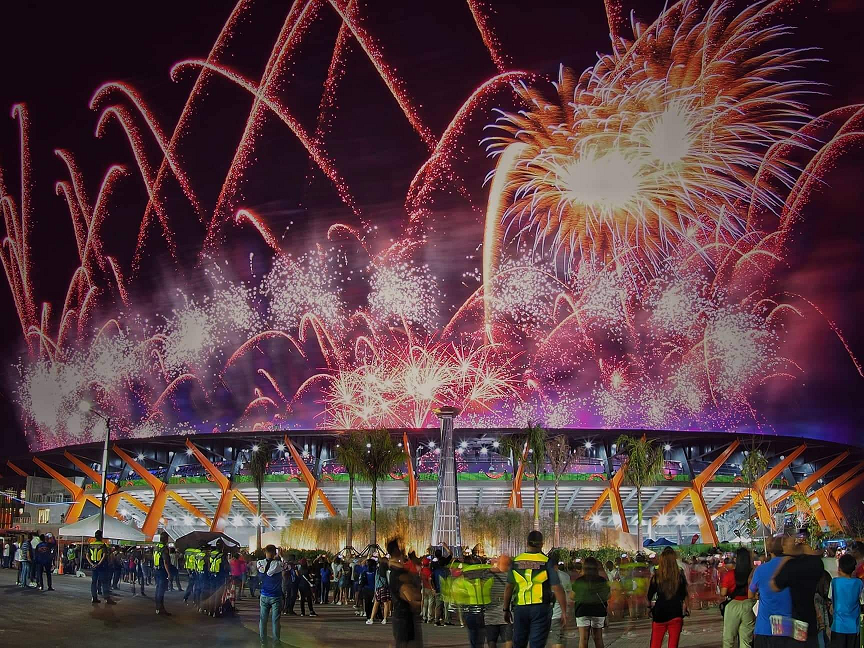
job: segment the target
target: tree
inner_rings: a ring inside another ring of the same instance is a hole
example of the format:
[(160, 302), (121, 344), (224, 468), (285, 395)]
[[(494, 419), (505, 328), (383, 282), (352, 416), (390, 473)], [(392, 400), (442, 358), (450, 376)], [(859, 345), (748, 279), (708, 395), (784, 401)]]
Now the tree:
[(539, 516), (539, 475), (545, 466), (546, 450), (546, 431), (541, 427), (530, 422), (521, 433), (506, 436), (503, 443), (506, 454), (512, 453), (514, 460), (514, 470), (521, 466), (524, 472), (526, 468), (533, 473), (534, 491), (533, 528), (538, 531), (540, 527)]
[(808, 534), (808, 539), (810, 546), (814, 548), (818, 546), (824, 534), (823, 530), (810, 500), (810, 496), (804, 493), (797, 491), (793, 491), (790, 499), (796, 510), (796, 521), (799, 529), (803, 528), (807, 530)]
[(647, 439), (644, 435), (640, 438), (622, 435), (616, 440), (617, 453), (626, 456), (626, 466), (622, 465), (621, 469), (625, 471), (625, 480), (636, 489), (637, 501), (637, 546), (642, 548), (642, 524), (643, 520), (642, 499), (642, 489), (655, 483), (663, 477), (664, 459), (662, 449), (654, 440)]
[(764, 453), (758, 448), (754, 446), (745, 452), (745, 456), (742, 465), (742, 478), (748, 486), (748, 518), (744, 526), (745, 530), (750, 538), (753, 539), (758, 528), (758, 524), (754, 516), (753, 510), (754, 506), (753, 495), (757, 480), (767, 471), (768, 463)]
[(371, 529), (370, 547), (377, 547), (376, 524), (377, 500), (377, 483), (405, 461), (405, 454), (402, 448), (398, 447), (386, 429), (367, 431), (364, 435), (365, 439), (365, 451), (363, 455), (362, 472), (363, 477), (370, 482), (372, 493), (370, 513)]
[(568, 469), (573, 460), (579, 455), (571, 449), (566, 435), (559, 435), (554, 437), (546, 442), (546, 452), (554, 477), (554, 537), (553, 546), (560, 547), (559, 499), (559, 487), (562, 476)]
[(266, 474), (267, 467), (270, 457), (270, 450), (269, 446), (263, 443), (259, 443), (253, 446), (249, 463), (249, 471), (258, 494), (257, 501), (257, 512), (258, 522), (256, 525), (256, 533), (257, 547), (261, 549), (262, 491)]
[(354, 486), (356, 478), (363, 473), (366, 445), (366, 438), (363, 432), (355, 431), (350, 431), (340, 437), (338, 446), (336, 450), (336, 457), (345, 469), (349, 477), (349, 491), (347, 515), (346, 550), (353, 551), (353, 508)]

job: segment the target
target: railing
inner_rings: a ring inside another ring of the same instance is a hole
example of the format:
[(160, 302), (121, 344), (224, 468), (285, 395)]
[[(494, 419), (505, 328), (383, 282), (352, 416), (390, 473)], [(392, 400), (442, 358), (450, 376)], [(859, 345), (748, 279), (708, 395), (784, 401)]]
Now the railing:
[(41, 493), (33, 496), (32, 502), (37, 503), (61, 503), (72, 502), (71, 494), (64, 492), (62, 493)]

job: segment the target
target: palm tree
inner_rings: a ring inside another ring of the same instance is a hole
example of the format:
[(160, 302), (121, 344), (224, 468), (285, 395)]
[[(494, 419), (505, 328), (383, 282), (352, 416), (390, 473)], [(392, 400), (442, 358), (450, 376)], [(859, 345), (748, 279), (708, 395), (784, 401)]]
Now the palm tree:
[(505, 437), (502, 444), (506, 453), (512, 453), (514, 460), (514, 479), (519, 466), (529, 470), (533, 473), (534, 491), (533, 528), (538, 531), (540, 527), (539, 516), (539, 475), (545, 465), (547, 432), (541, 427), (530, 422), (528, 426), (520, 433)]
[(349, 491), (347, 515), (346, 545), (345, 549), (350, 553), (356, 553), (353, 547), (353, 508), (354, 484), (358, 475), (362, 475), (366, 448), (366, 442), (365, 435), (358, 431), (350, 431), (340, 437), (338, 446), (336, 450), (336, 457), (345, 469), (349, 477)]
[(270, 458), (270, 449), (268, 445), (260, 443), (253, 446), (249, 463), (249, 471), (258, 493), (257, 502), (257, 512), (258, 522), (256, 526), (256, 532), (257, 548), (261, 548), (262, 491), (265, 479), (267, 466)]
[(647, 439), (645, 435), (640, 438), (633, 437), (626, 435), (620, 435), (616, 442), (617, 453), (627, 456), (626, 467), (622, 465), (621, 470), (626, 470), (625, 477), (626, 481), (636, 489), (637, 499), (637, 546), (642, 548), (642, 524), (643, 520), (642, 499), (642, 489), (662, 479), (664, 462), (662, 448), (652, 440)]
[(363, 436), (365, 437), (365, 450), (363, 457), (361, 473), (364, 478), (370, 482), (372, 493), (370, 513), (371, 531), (370, 548), (377, 548), (376, 522), (377, 502), (377, 485), (378, 481), (387, 477), (391, 472), (405, 461), (405, 454), (402, 448), (398, 447), (386, 429), (367, 431)]
[(578, 456), (578, 453), (572, 450), (565, 435), (559, 435), (554, 437), (546, 442), (546, 452), (555, 479), (554, 486), (554, 539), (553, 546), (560, 547), (559, 499), (559, 487), (562, 476), (568, 469), (573, 460)]
[(758, 528), (758, 524), (754, 518), (753, 513), (753, 509), (754, 503), (752, 495), (759, 477), (767, 471), (768, 464), (767, 459), (762, 451), (755, 445), (745, 452), (745, 456), (741, 466), (742, 470), (742, 478), (748, 486), (748, 518), (745, 524), (745, 530), (752, 541)]

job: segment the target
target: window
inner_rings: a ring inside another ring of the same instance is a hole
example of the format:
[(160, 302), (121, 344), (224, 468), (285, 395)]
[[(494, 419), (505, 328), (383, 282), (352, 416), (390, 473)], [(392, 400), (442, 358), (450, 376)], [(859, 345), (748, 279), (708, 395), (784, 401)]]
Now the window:
[(50, 519), (50, 508), (39, 508), (38, 511), (38, 524), (48, 524)]

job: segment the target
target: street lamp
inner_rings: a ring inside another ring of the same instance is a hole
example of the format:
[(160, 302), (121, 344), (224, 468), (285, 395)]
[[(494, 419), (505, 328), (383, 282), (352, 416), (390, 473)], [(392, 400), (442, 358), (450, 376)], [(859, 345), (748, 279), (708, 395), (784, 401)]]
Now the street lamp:
[(104, 535), (104, 523), (106, 500), (107, 472), (108, 448), (110, 437), (110, 427), (111, 421), (110, 417), (94, 407), (91, 402), (86, 400), (79, 403), (79, 411), (84, 414), (91, 413), (103, 419), (106, 423), (106, 432), (103, 449), (102, 462), (102, 476), (101, 495), (100, 518), (99, 526), (100, 536)]

